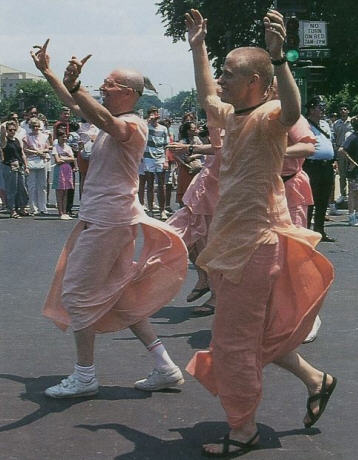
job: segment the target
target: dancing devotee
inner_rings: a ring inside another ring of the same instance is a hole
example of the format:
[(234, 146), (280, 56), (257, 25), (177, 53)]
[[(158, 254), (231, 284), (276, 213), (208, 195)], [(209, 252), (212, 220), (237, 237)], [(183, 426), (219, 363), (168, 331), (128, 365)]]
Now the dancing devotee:
[[(173, 362), (153, 330), (148, 317), (173, 298), (181, 286), (187, 270), (187, 252), (183, 242), (167, 224), (147, 217), (137, 199), (138, 183), (138, 166), (143, 154), (147, 138), (147, 124), (135, 114), (134, 107), (144, 89), (144, 77), (137, 71), (121, 68), (112, 71), (100, 88), (103, 96), (103, 105), (99, 104), (85, 89), (78, 78), (85, 63), (90, 56), (80, 60), (72, 58), (65, 72), (63, 84), (50, 69), (50, 59), (47, 53), (48, 39), (37, 52), (30, 52), (35, 64), (51, 85), (64, 104), (78, 115), (97, 126), (100, 130), (92, 149), (91, 157), (82, 196), (78, 222), (66, 243), (58, 261), (53, 281), (44, 306), (43, 314), (53, 320), (63, 331), (70, 325), (74, 332), (77, 354), (77, 362), (73, 373), (58, 384), (47, 389), (45, 395), (55, 398), (67, 398), (94, 395), (100, 390), (95, 374), (94, 357), (94, 346), (95, 334), (116, 331), (129, 327), (147, 348), (155, 363), (155, 368), (147, 377), (136, 382), (135, 387), (141, 390), (152, 391), (181, 384), (184, 380), (180, 370)], [(138, 262), (133, 261), (137, 232), (140, 224), (144, 237), (144, 243)]]
[[(190, 158), (195, 158), (195, 155), (207, 155), (202, 170), (195, 177), (190, 184), (183, 197), (183, 207), (177, 211), (168, 219), (167, 223), (174, 228), (184, 241), (188, 249), (190, 259), (197, 271), (198, 275), (198, 280), (195, 286), (186, 299), (189, 302), (194, 302), (211, 290), (210, 287), (208, 277), (205, 271), (195, 265), (195, 261), (200, 253), (206, 245), (209, 227), (218, 198), (218, 178), (222, 143), (221, 134), (221, 130), (217, 128), (211, 128), (209, 124), (210, 144), (191, 146), (177, 142), (171, 143), (168, 148), (175, 154), (188, 154)], [(192, 313), (197, 316), (205, 316), (214, 313), (215, 305), (215, 293), (211, 291), (211, 297), (202, 305), (194, 306)], [(192, 150), (191, 156), (189, 150), (190, 146)]]
[[(302, 114), (297, 122), (288, 130), (287, 146), (281, 174), (284, 183), (288, 209), (293, 225), (300, 227), (307, 227), (307, 220), (308, 206), (313, 205), (313, 197), (309, 177), (303, 169), (303, 165), (306, 159), (312, 156), (315, 152), (316, 139), (306, 118)], [(309, 343), (314, 341), (317, 337), (321, 322), (320, 317), (317, 315), (311, 330), (303, 343)], [(275, 77), (272, 87), (272, 99), (278, 99), (277, 86), (277, 80)]]
[[(306, 428), (316, 423), (324, 411), (336, 384), (334, 377), (313, 367), (295, 351), (308, 334), (334, 277), (332, 265), (327, 259), (314, 249), (320, 239), (320, 234), (292, 224), (287, 205), (281, 171), (287, 143), (287, 132), (300, 116), (300, 96), (282, 50), (285, 34), (282, 14), (270, 9), (264, 20), (267, 51), (254, 47), (244, 47), (232, 50), (227, 56), (218, 82), (222, 89), (220, 99), (216, 94), (205, 44), (207, 24), (197, 9), (186, 15), (189, 40), (193, 55), (196, 83), (201, 105), (217, 127), (225, 129), (219, 177), (219, 198), (210, 227), (207, 247), (199, 254), (196, 264), (208, 271), (216, 296), (216, 308), (210, 350), (197, 352), (187, 366), (188, 372), (194, 376), (214, 395), (218, 395), (226, 414), (230, 430), (224, 438), (202, 446), (202, 454), (209, 457), (230, 457), (243, 454), (256, 447), (260, 437), (254, 417), (262, 395), (262, 370), (265, 365), (273, 362), (293, 373), (306, 385), (308, 391), (307, 410), (303, 423)], [(273, 78), (273, 68), (276, 74), (280, 101), (266, 101)]]

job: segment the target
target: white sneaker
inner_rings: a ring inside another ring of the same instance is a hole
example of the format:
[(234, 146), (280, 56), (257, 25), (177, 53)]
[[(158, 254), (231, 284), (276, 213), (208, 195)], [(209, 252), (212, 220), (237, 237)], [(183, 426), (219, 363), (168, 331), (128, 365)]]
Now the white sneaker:
[(135, 382), (134, 387), (137, 389), (147, 391), (154, 391), (172, 387), (183, 384), (184, 380), (182, 373), (178, 367), (176, 366), (168, 371), (164, 371), (159, 369), (155, 369), (149, 374), (147, 378), (140, 380)]
[(167, 220), (168, 216), (167, 212), (164, 209), (162, 212), (161, 210), (160, 216), (160, 220), (164, 221)]
[(304, 344), (313, 342), (317, 337), (318, 333), (319, 330), (321, 325), (321, 321), (318, 315), (317, 315), (314, 322), (312, 329), (306, 338), (303, 342)]
[(329, 215), (332, 216), (336, 216), (340, 215), (340, 214), (336, 207), (334, 203), (330, 203), (332, 204), (329, 204)]
[(69, 398), (89, 396), (97, 394), (99, 390), (99, 385), (97, 380), (95, 377), (88, 383), (81, 382), (75, 374), (71, 374), (71, 375), (64, 379), (58, 384), (54, 386), (50, 387), (45, 390), (45, 395), (49, 397), (56, 398)]

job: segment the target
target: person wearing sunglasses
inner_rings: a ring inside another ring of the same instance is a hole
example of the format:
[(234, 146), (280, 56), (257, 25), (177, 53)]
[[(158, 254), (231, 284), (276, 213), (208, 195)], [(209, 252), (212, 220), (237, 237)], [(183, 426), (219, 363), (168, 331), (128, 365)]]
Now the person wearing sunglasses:
[[(144, 88), (145, 78), (137, 71), (121, 68), (113, 70), (100, 87), (103, 98), (102, 105), (92, 98), (79, 79), (82, 68), (90, 56), (80, 60), (74, 57), (70, 61), (64, 75), (63, 84), (49, 68), (50, 57), (47, 53), (48, 40), (39, 50), (31, 53), (36, 66), (44, 75), (64, 104), (76, 114), (97, 126), (100, 130), (93, 147), (82, 195), (78, 222), (69, 238), (61, 255), (43, 312), (64, 331), (70, 325), (74, 331), (77, 353), (77, 360), (73, 374), (45, 391), (46, 396), (57, 398), (67, 398), (95, 395), (100, 389), (95, 375), (94, 356), (94, 341), (96, 333), (112, 332), (129, 327), (145, 346), (155, 362), (155, 367), (148, 377), (135, 382), (135, 388), (145, 391), (152, 391), (184, 383), (183, 374), (171, 359), (148, 319), (178, 292), (187, 271), (187, 253), (184, 243), (169, 226), (146, 215), (138, 199), (138, 167), (144, 152), (148, 131), (147, 123), (134, 112), (134, 108)], [(144, 244), (138, 262), (134, 262), (134, 253), (139, 225), (144, 232)]]
[(24, 147), (24, 151), (28, 159), (29, 173), (27, 184), (28, 186), (29, 195), (30, 213), (34, 215), (47, 215), (48, 213), (46, 204), (47, 200), (47, 194), (46, 165), (50, 158), (49, 153), (50, 146), (49, 145), (48, 136), (41, 131), (41, 123), (39, 119), (35, 118), (30, 118), (29, 125), (32, 131), (23, 139)]
[(25, 209), (28, 202), (28, 195), (25, 184), (25, 174), (29, 173), (26, 156), (19, 141), (15, 136), (17, 129), (16, 122), (10, 121), (6, 123), (6, 135), (2, 142), (3, 167), (3, 171), (7, 201), (7, 206), (10, 213), (10, 218), (19, 218), (28, 214)]

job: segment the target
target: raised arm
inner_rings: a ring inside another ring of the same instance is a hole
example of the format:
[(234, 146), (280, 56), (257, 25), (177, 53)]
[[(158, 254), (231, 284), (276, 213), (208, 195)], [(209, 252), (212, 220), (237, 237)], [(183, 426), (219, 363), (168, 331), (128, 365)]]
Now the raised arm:
[(37, 45), (32, 48), (39, 50), (36, 52), (32, 51), (30, 53), (34, 62), (36, 67), (37, 67), (47, 80), (57, 95), (65, 105), (71, 109), (75, 114), (83, 118), (84, 118), (84, 114), (81, 111), (78, 105), (62, 82), (54, 73), (50, 67), (50, 58), (47, 52), (47, 47), (49, 42), (48, 38), (45, 43), (42, 47)]
[(212, 75), (205, 42), (205, 38), (207, 31), (207, 20), (203, 18), (199, 11), (191, 8), (190, 13), (186, 13), (185, 20), (188, 32), (188, 38), (191, 48), (193, 56), (196, 86), (198, 93), (200, 104), (205, 109), (207, 96), (216, 95), (216, 83)]
[(100, 104), (81, 86), (81, 82), (78, 78), (81, 72), (83, 66), (90, 56), (90, 54), (81, 60), (80, 60), (73, 55), (65, 72), (63, 81), (66, 87), (72, 95), (75, 100), (85, 114), (85, 119), (106, 132), (121, 142), (127, 141), (132, 133), (136, 130), (136, 125), (133, 123), (129, 123), (118, 118), (117, 115), (113, 115), (107, 108)]
[(299, 118), (301, 110), (301, 103), (300, 94), (287, 62), (280, 63), (284, 58), (283, 45), (286, 35), (286, 31), (284, 26), (283, 17), (278, 11), (270, 10), (264, 18), (265, 36), (266, 46), (271, 56), (274, 66), (278, 89), (279, 97), (281, 104), (281, 111), (280, 120), (282, 124), (289, 126), (293, 125)]

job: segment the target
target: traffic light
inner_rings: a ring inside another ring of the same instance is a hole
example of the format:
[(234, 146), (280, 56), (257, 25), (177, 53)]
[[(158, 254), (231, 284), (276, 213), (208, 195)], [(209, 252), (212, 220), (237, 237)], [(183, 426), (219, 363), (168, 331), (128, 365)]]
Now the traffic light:
[(292, 17), (287, 20), (286, 27), (286, 57), (289, 62), (294, 62), (298, 60), (300, 55), (299, 52), (299, 46), (300, 42), (299, 33), (299, 21), (296, 17)]

